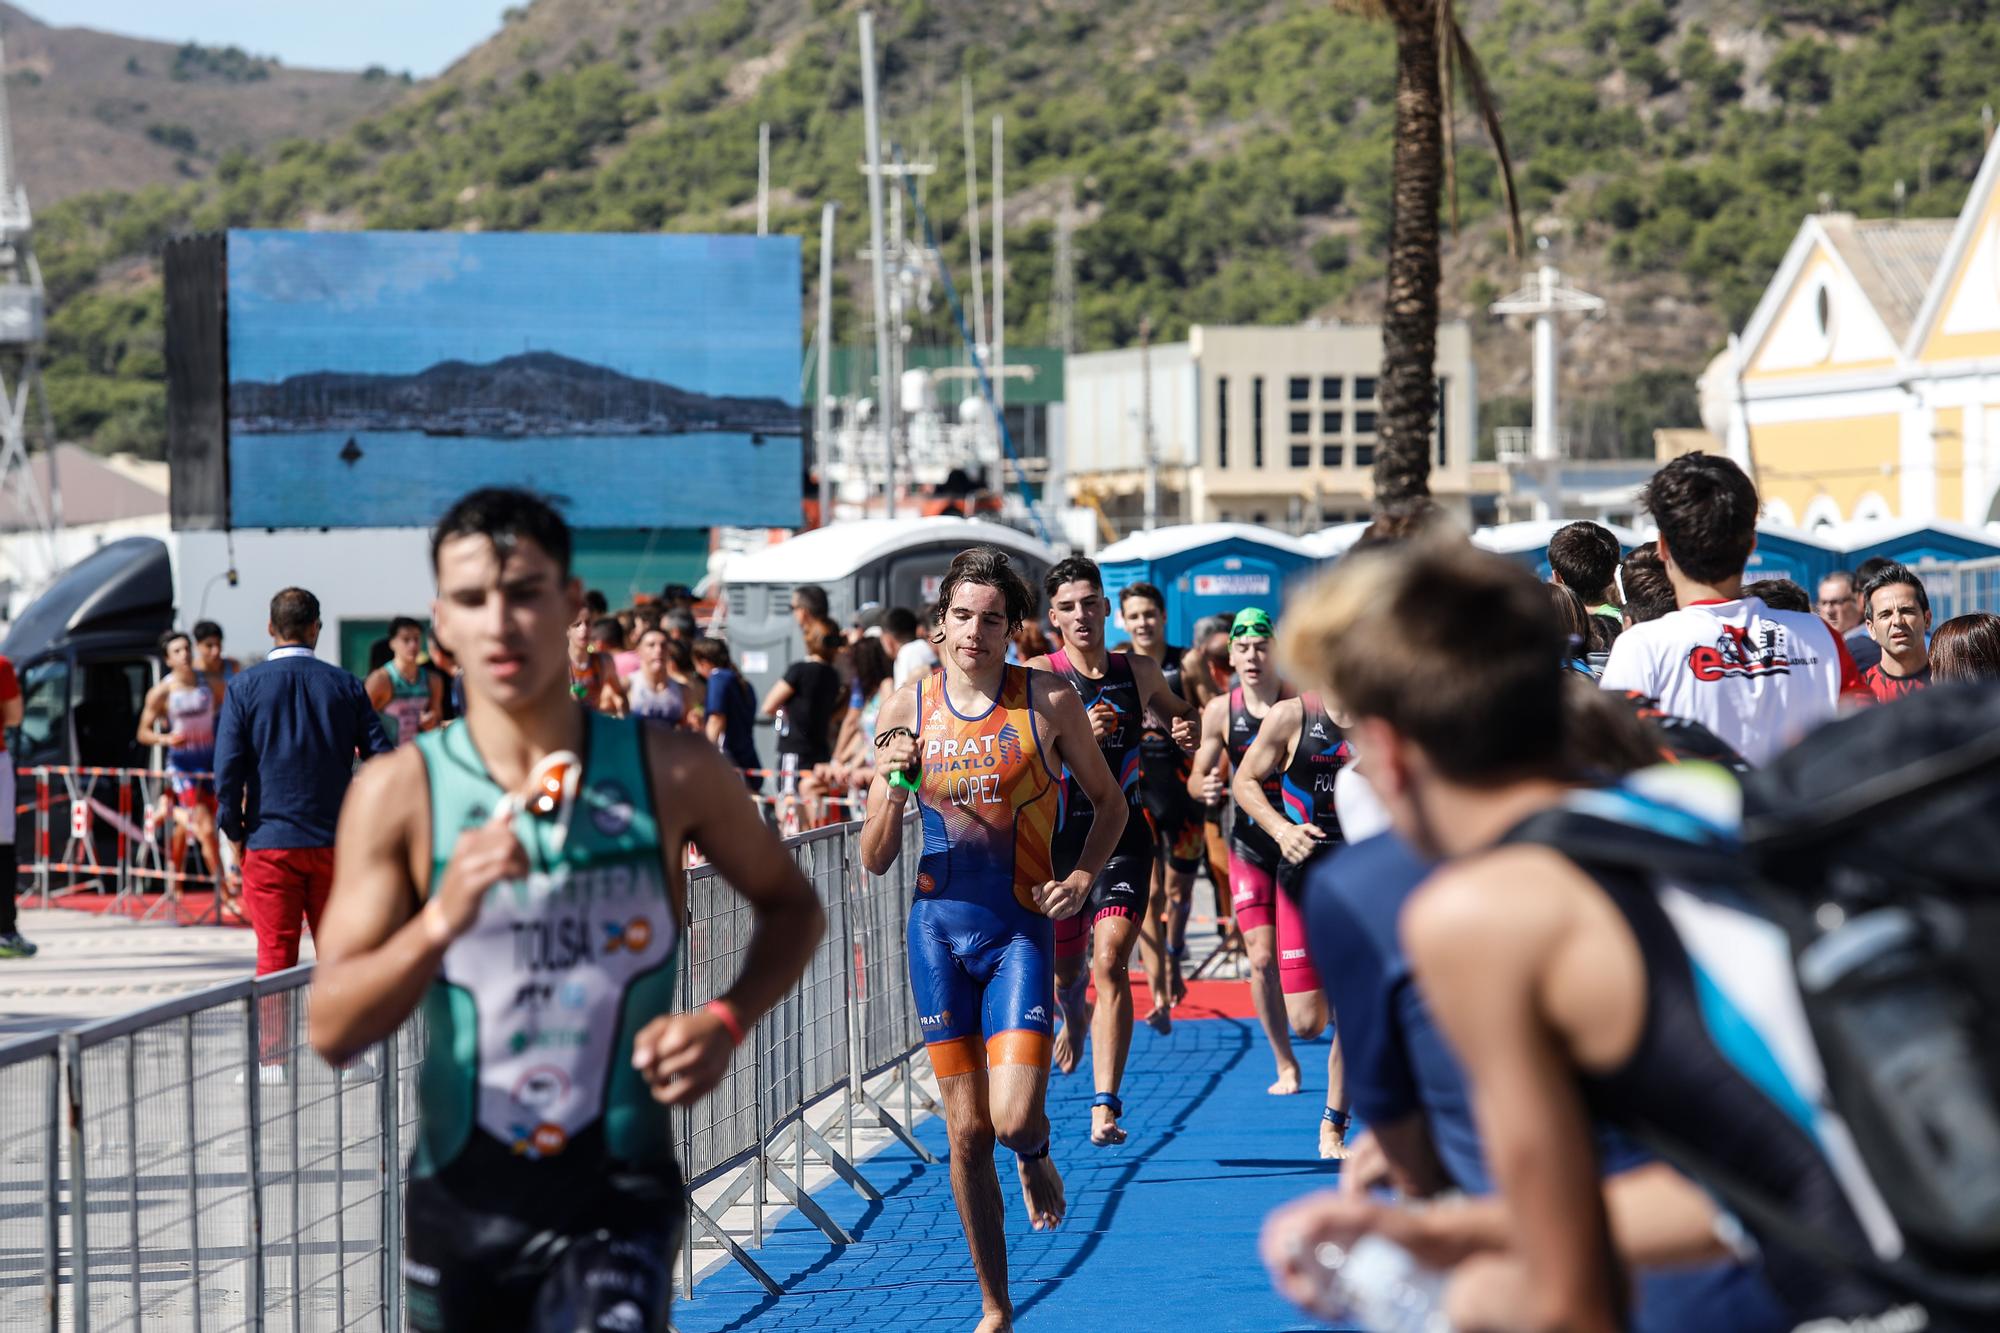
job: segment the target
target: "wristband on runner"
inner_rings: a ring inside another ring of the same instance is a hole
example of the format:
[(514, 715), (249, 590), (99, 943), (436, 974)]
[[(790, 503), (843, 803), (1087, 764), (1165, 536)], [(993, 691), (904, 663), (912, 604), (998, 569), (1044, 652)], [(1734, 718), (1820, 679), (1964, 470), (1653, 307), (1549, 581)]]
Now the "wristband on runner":
[(734, 1044), (739, 1047), (746, 1038), (746, 1033), (741, 1021), (730, 1004), (725, 999), (718, 998), (710, 1000), (705, 1007), (707, 1012), (716, 1017), (732, 1038)]
[(423, 921), (426, 935), (434, 946), (442, 949), (447, 948), (453, 943), (455, 936), (451, 926), (447, 920), (439, 900), (433, 897), (427, 901), (419, 914)]

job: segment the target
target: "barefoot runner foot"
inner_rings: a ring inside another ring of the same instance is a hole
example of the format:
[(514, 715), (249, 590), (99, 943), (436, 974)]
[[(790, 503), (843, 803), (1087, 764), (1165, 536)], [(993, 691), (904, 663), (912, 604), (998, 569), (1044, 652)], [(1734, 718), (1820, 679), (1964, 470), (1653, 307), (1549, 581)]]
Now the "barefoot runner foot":
[(1047, 1155), (1033, 1159), (1019, 1159), (1018, 1168), (1031, 1227), (1036, 1230), (1053, 1229), (1063, 1221), (1066, 1206), (1063, 1180), (1051, 1160)]
[(1096, 1146), (1115, 1146), (1126, 1141), (1127, 1135), (1118, 1123), (1118, 1118), (1122, 1113), (1122, 1102), (1115, 1094), (1099, 1093), (1092, 1102), (1092, 1143)]

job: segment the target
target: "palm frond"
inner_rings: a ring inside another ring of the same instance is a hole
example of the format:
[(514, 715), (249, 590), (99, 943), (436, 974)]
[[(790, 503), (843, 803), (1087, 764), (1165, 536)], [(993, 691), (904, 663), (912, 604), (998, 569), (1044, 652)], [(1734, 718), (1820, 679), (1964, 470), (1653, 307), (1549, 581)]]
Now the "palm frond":
[[(1524, 239), (1518, 198), (1510, 156), (1496, 102), (1482, 66), (1473, 47), (1453, 14), (1449, 20), (1450, 51), (1455, 54), (1458, 68), (1471, 92), (1482, 122), (1492, 140), (1500, 171), (1503, 194), (1508, 210), (1508, 237), (1510, 258), (1518, 260), (1524, 248)], [(1452, 6), (1445, 4), (1441, 7), (1448, 11)]]

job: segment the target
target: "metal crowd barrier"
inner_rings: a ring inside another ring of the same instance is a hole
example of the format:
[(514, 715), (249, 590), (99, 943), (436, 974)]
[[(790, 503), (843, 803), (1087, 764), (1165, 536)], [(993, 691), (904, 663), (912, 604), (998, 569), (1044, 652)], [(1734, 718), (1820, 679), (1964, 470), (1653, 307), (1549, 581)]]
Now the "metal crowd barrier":
[[(169, 865), (169, 839), (175, 814), (164, 770), (47, 765), (20, 770), (19, 790), (29, 798), (16, 810), (22, 822), (17, 844), (26, 850), (19, 869), (32, 883), (27, 895), (45, 907), (56, 899), (81, 892), (116, 896), (114, 908), (147, 920), (174, 907), (165, 889), (208, 891), (216, 887), (215, 866)], [(191, 828), (185, 833), (189, 860), (198, 844)], [(219, 920), (219, 905), (212, 905), (206, 919)]]
[(1983, 558), (1956, 562), (1924, 561), (1910, 567), (1924, 582), (1931, 604), (1933, 624), (1938, 625), (1951, 618), (1977, 611), (2000, 613), (2000, 558)]
[[(78, 1029), (0, 1045), (0, 1329), (27, 1330), (399, 1330), (403, 1327), (400, 1270), (403, 1170), (414, 1127), (423, 1033), (417, 1017), (341, 1071), (326, 1066), (305, 1043), (311, 964), (282, 973), (225, 984)], [(880, 1197), (854, 1167), (853, 1131), (864, 1116), (933, 1161), (908, 1130), (917, 1090), (910, 1065), (923, 1043), (907, 988), (903, 926), (914, 884), (915, 836), (892, 876), (870, 877), (859, 869), (857, 823), (806, 833), (786, 843), (822, 899), (829, 925), (801, 982), (757, 1025), (714, 1092), (675, 1124), (690, 1224), (681, 1259), (683, 1293), (693, 1295), (699, 1250), (730, 1255), (776, 1296), (782, 1288), (756, 1261), (772, 1189), (837, 1245), (851, 1238), (806, 1192), (808, 1166), (822, 1163), (871, 1203)], [(683, 947), (680, 1001), (693, 1010), (731, 985), (749, 937), (750, 910), (707, 864), (688, 873), (690, 924)], [(902, 1115), (891, 1115), (868, 1085), (902, 1084)], [(749, 1214), (748, 1225), (724, 1225), (731, 1209)]]

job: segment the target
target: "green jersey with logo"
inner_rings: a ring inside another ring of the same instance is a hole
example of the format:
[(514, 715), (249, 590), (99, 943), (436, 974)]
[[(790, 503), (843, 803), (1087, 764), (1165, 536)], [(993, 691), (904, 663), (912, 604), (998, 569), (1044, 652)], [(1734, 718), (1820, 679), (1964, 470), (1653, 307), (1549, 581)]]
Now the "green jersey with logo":
[[(609, 1162), (642, 1168), (672, 1163), (668, 1115), (629, 1060), (637, 1031), (673, 1006), (680, 933), (666, 879), (639, 724), (588, 711), (582, 774), (567, 839), (556, 853), (553, 821), (521, 813), (513, 824), (532, 869), (524, 879), (498, 882), (486, 893), (475, 925), (450, 945), (423, 1005), (428, 1042), (419, 1082), (419, 1123), (412, 1172), (427, 1177), (461, 1165), (491, 1187), (496, 1174), (526, 1184), (513, 1165), (544, 1181), (557, 1166), (591, 1171)], [(416, 738), (427, 768), (433, 851), (432, 886), (440, 885), (460, 831), (485, 824), (503, 797), (462, 723)]]

